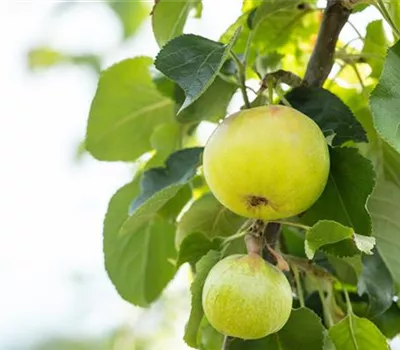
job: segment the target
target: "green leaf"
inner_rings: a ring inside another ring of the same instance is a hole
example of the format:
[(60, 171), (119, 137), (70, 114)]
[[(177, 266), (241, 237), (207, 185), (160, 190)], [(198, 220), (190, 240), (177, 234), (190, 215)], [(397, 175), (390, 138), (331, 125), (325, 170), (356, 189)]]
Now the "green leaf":
[(121, 22), (123, 28), (124, 38), (132, 36), (137, 30), (149, 14), (150, 10), (149, 6), (145, 2), (139, 1), (125, 1), (109, 0), (110, 7), (113, 9), (118, 16)]
[(146, 57), (141, 57), (123, 61), (104, 71), (100, 78), (96, 93), (91, 106), (87, 128), (86, 145), (89, 152), (96, 158), (100, 160), (117, 161), (131, 161), (136, 159), (144, 153), (152, 149), (150, 139), (155, 127), (161, 124), (173, 121), (174, 115), (174, 102), (160, 94), (151, 79), (149, 70), (152, 60)]
[[(154, 74), (153, 81), (157, 88), (160, 93), (169, 98), (172, 100), (176, 101), (176, 96), (177, 84), (164, 75), (160, 72), (156, 71)], [(371, 119), (372, 121), (372, 116)]]
[(247, 254), (246, 244), (245, 243), (244, 239), (235, 239), (235, 240), (228, 242), (228, 244), (227, 245), (223, 247), (222, 252), (223, 257), (226, 257), (230, 255), (239, 254)]
[(176, 150), (179, 144), (179, 134), (180, 128), (179, 124), (174, 122), (170, 122), (172, 123), (168, 123), (160, 125), (155, 129), (150, 139), (152, 147), (157, 151), (157, 153), (161, 152), (165, 154), (169, 154)]
[[(286, 51), (287, 45), (290, 43), (297, 46), (301, 41), (310, 41), (311, 35), (314, 35), (318, 27), (318, 16), (314, 11), (310, 11), (306, 6), (298, 6), (306, 2), (299, 0), (269, 0), (265, 1), (254, 1), (253, 4), (244, 4), (243, 8), (246, 12), (241, 16), (228, 29), (221, 37), (221, 42), (227, 42), (235, 30), (240, 27), (243, 27), (241, 34), (233, 47), (235, 52), (242, 54), (245, 52), (250, 35), (252, 36), (248, 63), (252, 65), (258, 53), (265, 54), (276, 51)], [(256, 9), (254, 8), (258, 5), (261, 5)], [(251, 32), (250, 27), (253, 28)]]
[[(376, 132), (373, 126), (372, 115), (370, 111), (369, 105), (369, 101), (364, 97), (371, 93), (374, 87), (375, 86), (369, 85), (365, 86), (363, 93), (361, 95), (359, 89), (355, 87), (344, 87), (331, 81), (329, 83), (330, 88), (329, 89), (335, 96), (339, 97), (341, 101), (350, 108), (353, 113), (357, 119), (362, 125), (367, 134), (367, 137), (370, 142), (376, 138)], [(365, 147), (368, 145), (362, 144), (357, 146)]]
[(321, 350), (323, 346), (325, 337), (324, 335), (325, 329), (322, 324), (320, 319), (314, 312), (307, 308), (293, 309), (288, 321), (282, 329), (278, 332), (259, 340), (250, 341), (235, 339), (233, 340), (228, 348), (230, 350), (286, 350), (300, 349), (315, 350)]
[[(277, 333), (280, 339), (280, 343), (288, 349), (292, 349), (296, 348), (301, 349), (321, 349), (324, 339), (324, 334), (325, 330), (319, 317), (314, 312), (307, 308), (298, 308), (300, 309), (293, 310), (288, 321), (282, 329)], [(303, 337), (306, 333), (307, 337)]]
[[(217, 122), (226, 116), (227, 108), (237, 88), (235, 84), (228, 82), (217, 76), (208, 89), (191, 105), (176, 116), (177, 121), (181, 123), (196, 123), (205, 120), (213, 122)], [(165, 76), (156, 77), (155, 81), (159, 90), (166, 96), (172, 99), (176, 102), (177, 111), (185, 100), (185, 95), (183, 90), (174, 82)]]
[(213, 328), (204, 315), (200, 324), (199, 330), (197, 336), (197, 344), (199, 350), (221, 350), (224, 339), (224, 335), (223, 335)]
[(242, 8), (242, 12), (244, 13), (249, 11), (261, 5), (263, 1), (264, 0), (243, 0)]
[(366, 62), (371, 66), (372, 71), (371, 76), (375, 78), (379, 78), (381, 74), (383, 68), (384, 58), (386, 56), (387, 46), (387, 41), (384, 29), (382, 20), (376, 20), (368, 24), (363, 48), (361, 53), (365, 58)]
[(371, 213), (373, 229), (373, 233), (376, 238), (377, 248), (381, 257), (391, 274), (394, 280), (396, 285), (400, 285), (400, 241), (399, 237), (400, 223), (400, 189), (390, 182), (379, 181), (377, 185), (368, 201), (368, 209)]
[(152, 26), (154, 35), (159, 47), (163, 47), (168, 42), (172, 39), (183, 34), (183, 29), (191, 9), (197, 6), (197, 3), (202, 2), (197, 0), (187, 0), (183, 1), (169, 0), (161, 0), (155, 3), (152, 14)]
[(380, 80), (370, 97), (370, 103), (375, 127), (379, 135), (393, 147), (396, 151), (400, 153), (400, 120), (398, 117), (398, 113), (400, 106), (400, 42), (397, 42), (394, 46), (389, 49), (388, 52)]
[(364, 10), (372, 4), (369, 3), (355, 3), (352, 8), (352, 14), (364, 11)]
[(194, 18), (198, 19), (202, 17), (203, 8), (203, 4), (201, 0), (197, 0), (199, 1), (196, 1), (194, 9)]
[(217, 122), (225, 117), (228, 105), (231, 100), (233, 95), (237, 89), (237, 86), (231, 83), (225, 81), (218, 77), (217, 77), (204, 93), (191, 105), (178, 114), (177, 120), (182, 123), (191, 123), (198, 122), (205, 120), (213, 122)]
[(356, 286), (362, 273), (362, 258), (360, 255), (340, 257), (335, 256), (327, 254), (327, 258), (329, 262), (334, 269), (333, 274), (338, 277), (341, 282)]
[(363, 266), (361, 278), (358, 284), (358, 293), (361, 297), (364, 293), (368, 295), (369, 300), (368, 317), (374, 317), (386, 311), (391, 306), (394, 294), (394, 290), (393, 281), (391, 275), (377, 251), (375, 251), (373, 255), (367, 256), (363, 256)]
[(176, 238), (177, 247), (179, 246), (184, 239), (186, 237), (194, 233), (200, 233), (211, 240), (217, 237), (225, 237), (236, 233), (245, 221), (245, 219), (235, 214), (222, 205), (210, 192), (195, 201), (191, 206), (183, 215), (178, 224)]
[(189, 148), (178, 151), (174, 153), (167, 159), (165, 168), (153, 168), (144, 172), (142, 177), (140, 194), (132, 203), (129, 211), (135, 215), (137, 211), (146, 205), (146, 209), (151, 212), (156, 211), (171, 198), (194, 176), (201, 161), (200, 157), (204, 148), (200, 147)]
[[(250, 27), (256, 31), (258, 26), (262, 25), (263, 21), (276, 22), (280, 19), (285, 21), (292, 22), (295, 16), (294, 14), (295, 12), (297, 16), (302, 11), (297, 8), (300, 1), (284, 0), (268, 0), (260, 3), (259, 6), (255, 12), (254, 17), (250, 22)], [(276, 35), (277, 31), (279, 36), (283, 35), (283, 32), (282, 28), (273, 28), (276, 30), (271, 33), (272, 38)], [(290, 26), (289, 28), (285, 28), (286, 30), (290, 30)], [(280, 26), (284, 25), (281, 21)], [(289, 19), (286, 17), (290, 17)]]
[(329, 338), (329, 334), (326, 334), (324, 343), (323, 350), (336, 350), (336, 349), (330, 337)]
[(304, 244), (305, 240), (304, 233), (296, 228), (291, 227), (287, 226), (282, 226), (281, 233), (283, 236), (285, 244), (285, 252), (288, 254), (304, 258), (306, 257), (305, 253)]
[(181, 212), (184, 207), (189, 201), (192, 197), (192, 190), (189, 184), (185, 184), (182, 188), (180, 188), (176, 194), (170, 199), (167, 202), (164, 206), (162, 206), (158, 213), (161, 216), (171, 222), (176, 223), (176, 218)]
[(353, 110), (357, 118), (362, 124), (367, 133), (369, 144), (363, 143), (357, 145), (363, 155), (370, 159), (373, 164), (378, 177), (383, 175), (386, 180), (394, 182), (400, 188), (400, 154), (377, 134), (373, 124), (373, 120), (371, 111), (368, 105), (369, 101), (365, 100), (365, 94), (371, 94), (373, 87), (371, 84), (364, 89), (364, 94), (360, 94), (358, 90), (354, 89), (346, 89), (337, 85), (334, 85), (334, 92), (343, 99), (348, 106)]
[(391, 146), (386, 143), (385, 141), (381, 140), (381, 151), (383, 162), (383, 168), (385, 179), (392, 182), (398, 186), (396, 187), (400, 187), (400, 154), (394, 150)]
[(111, 198), (104, 224), (104, 246), (105, 264), (108, 275), (122, 298), (138, 306), (147, 306), (159, 296), (161, 292), (174, 275), (176, 270), (170, 259), (176, 259), (176, 252), (174, 246), (174, 225), (165, 221), (155, 215), (149, 217), (147, 221), (143, 222), (130, 232), (122, 233), (121, 229), (124, 223), (128, 218), (128, 209), (131, 201), (139, 192), (139, 182), (137, 177), (133, 182), (123, 187)]
[(344, 350), (388, 350), (389, 348), (385, 338), (374, 324), (367, 319), (358, 317), (353, 314), (349, 314), (345, 318), (335, 325), (329, 330), (329, 335), (337, 349)]
[(308, 230), (306, 234), (305, 249), (307, 257), (311, 260), (314, 256), (317, 250), (321, 249), (331, 254), (338, 256), (351, 256), (362, 253), (371, 254), (375, 243), (374, 237), (362, 236), (354, 233), (353, 229), (342, 225), (333, 221), (321, 220)]
[(400, 308), (396, 303), (392, 303), (391, 307), (383, 313), (373, 318), (372, 320), (375, 324), (380, 330), (387, 338), (391, 339), (400, 334)]
[(65, 56), (60, 52), (48, 47), (37, 47), (33, 49), (28, 53), (28, 64), (30, 69), (34, 70), (42, 68), (47, 68), (56, 65), (60, 63), (65, 62)]
[(202, 256), (206, 255), (208, 251), (213, 250), (219, 250), (220, 246), (220, 242), (217, 240), (211, 240), (202, 233), (194, 233), (184, 238), (179, 248), (179, 252), (177, 266), (178, 267), (184, 263), (188, 261), (191, 265), (195, 265)]
[(398, 28), (400, 25), (400, 4), (398, 1), (392, 0), (388, 0), (390, 1), (385, 2), (385, 4), (387, 7), (394, 22), (397, 26)]
[(366, 202), (374, 186), (374, 172), (370, 161), (360, 155), (356, 149), (350, 148), (335, 148), (330, 150), (331, 168), (328, 182), (323, 193), (318, 200), (301, 218), (304, 223), (310, 226), (314, 225), (317, 221), (325, 219), (335, 221), (345, 226), (352, 227), (357, 234), (366, 235), (371, 235), (371, 220), (366, 208)]
[(325, 89), (317, 87), (297, 87), (290, 91), (285, 97), (293, 107), (306, 115), (315, 121), (324, 133), (326, 135), (334, 134), (332, 141), (333, 146), (340, 145), (348, 141), (352, 140), (356, 142), (366, 142), (367, 140), (364, 129), (354, 116), (349, 107), (342, 102), (336, 95)]
[(378, 136), (374, 140), (369, 143), (364, 151), (368, 158), (370, 158), (374, 166), (377, 176), (377, 178), (381, 178), (385, 180), (394, 183), (398, 187), (400, 187), (400, 154), (390, 146), (387, 142), (383, 140)]
[(157, 56), (155, 63), (157, 69), (173, 80), (184, 90), (186, 97), (178, 113), (189, 106), (201, 96), (213, 82), (228, 56), (230, 50), (238, 34), (238, 30), (232, 37), (230, 41), (227, 45), (194, 35), (183, 35), (172, 40), (166, 44)]
[(65, 53), (60, 52), (49, 47), (36, 47), (29, 52), (27, 57), (28, 61), (29, 68), (33, 71), (50, 68), (60, 64), (67, 64), (86, 65), (94, 69), (96, 73), (99, 73), (101, 69), (100, 64), (100, 59), (98, 56), (89, 54), (79, 55), (72, 55)]
[(276, 52), (271, 52), (271, 53), (264, 55), (259, 55), (256, 59), (255, 63), (254, 64), (254, 69), (260, 76), (264, 77), (266, 74), (277, 71), (277, 70), (281, 69), (282, 60), (284, 56), (283, 54)]
[(212, 268), (220, 259), (220, 253), (212, 250), (205, 254), (196, 265), (196, 275), (194, 280), (191, 286), (191, 292), (192, 296), (190, 316), (186, 326), (185, 331), (184, 340), (189, 346), (197, 348), (197, 336), (200, 324), (203, 317), (204, 313), (202, 305), (202, 292), (205, 281), (207, 276), (209, 272)]
[(181, 129), (179, 124), (175, 121), (163, 124), (156, 127), (150, 139), (151, 146), (156, 152), (150, 160), (146, 164), (146, 168), (152, 168), (162, 166), (165, 162), (169, 155), (176, 151), (179, 148), (181, 135), (180, 136)]

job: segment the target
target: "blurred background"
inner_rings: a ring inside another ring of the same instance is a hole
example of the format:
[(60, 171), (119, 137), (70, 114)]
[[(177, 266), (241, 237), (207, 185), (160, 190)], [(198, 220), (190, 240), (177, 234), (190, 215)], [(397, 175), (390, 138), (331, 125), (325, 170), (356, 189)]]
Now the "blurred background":
[[(90, 104), (96, 88), (99, 71), (124, 58), (143, 55), (155, 56), (159, 49), (153, 37), (149, 15), (154, 2), (136, 1), (117, 2), (95, 1), (72, 2), (35, 0), (31, 1), (1, 0), (0, 5), (0, 31), (1, 35), (0, 64), (0, 151), (2, 164), (0, 173), (0, 350), (63, 350), (110, 349), (114, 350), (187, 349), (182, 339), (184, 327), (189, 311), (189, 275), (187, 267), (183, 266), (160, 300), (149, 309), (138, 309), (124, 302), (115, 291), (104, 270), (102, 250), (102, 221), (111, 195), (132, 177), (132, 168), (123, 163), (100, 163), (81, 151)], [(190, 18), (184, 32), (193, 32), (216, 40), (240, 14), (241, 0), (203, 0), (202, 20)], [(351, 20), (363, 36), (366, 23), (381, 16), (371, 7)], [(348, 40), (354, 37), (354, 29), (346, 26), (341, 37)]]

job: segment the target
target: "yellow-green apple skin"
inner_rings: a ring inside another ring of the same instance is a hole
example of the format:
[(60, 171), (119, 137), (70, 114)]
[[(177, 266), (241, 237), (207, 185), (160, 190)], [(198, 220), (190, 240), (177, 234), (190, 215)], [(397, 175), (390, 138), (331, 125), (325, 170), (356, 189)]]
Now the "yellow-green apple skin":
[(226, 118), (217, 128), (208, 140), (203, 155), (204, 175), (209, 187), (218, 200), (233, 212), (246, 217), (268, 220), (280, 219), (296, 215), (308, 209), (320, 196), (328, 179), (330, 164), (328, 147), (323, 133), (313, 120), (293, 108), (277, 105), (254, 108), (238, 112)]
[(291, 288), (285, 276), (279, 269), (265, 261), (257, 253), (247, 255), (231, 255), (218, 262), (211, 270), (204, 284), (202, 296), (202, 304), (207, 319), (214, 328), (225, 335), (244, 339), (258, 339), (280, 330), (285, 324), (290, 316), (292, 305), (292, 293)]

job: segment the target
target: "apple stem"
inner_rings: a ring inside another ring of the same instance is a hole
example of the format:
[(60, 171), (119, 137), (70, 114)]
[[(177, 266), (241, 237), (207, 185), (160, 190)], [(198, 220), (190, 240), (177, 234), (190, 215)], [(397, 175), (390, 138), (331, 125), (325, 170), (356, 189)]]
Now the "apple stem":
[(296, 222), (286, 221), (278, 220), (280, 221), (274, 221), (274, 223), (278, 223), (278, 224), (290, 226), (300, 228), (307, 231), (308, 230), (312, 227), (310, 226), (304, 225)]
[(283, 104), (284, 105), (288, 107), (292, 107), (292, 106), (289, 101), (285, 98), (285, 94), (282, 90), (280, 86), (277, 84), (275, 87), (275, 91), (280, 99), (280, 100)]
[(247, 252), (250, 254), (256, 254), (261, 256), (262, 255), (263, 247), (263, 237), (264, 231), (267, 225), (267, 223), (262, 220), (258, 219), (259, 220), (255, 220), (248, 230), (246, 235), (244, 239), (246, 244)]
[(267, 78), (268, 95), (269, 104), (274, 104), (274, 100), (273, 95), (274, 97), (273, 91), (274, 93), (273, 88), (273, 80), (269, 78), (268, 80)]
[(224, 336), (223, 344), (222, 345), (221, 350), (228, 350), (228, 348), (229, 344), (232, 339), (232, 338), (228, 336)]
[(245, 236), (245, 242), (248, 254), (256, 254), (261, 256), (262, 252), (262, 238), (260, 237), (258, 237), (250, 233)]

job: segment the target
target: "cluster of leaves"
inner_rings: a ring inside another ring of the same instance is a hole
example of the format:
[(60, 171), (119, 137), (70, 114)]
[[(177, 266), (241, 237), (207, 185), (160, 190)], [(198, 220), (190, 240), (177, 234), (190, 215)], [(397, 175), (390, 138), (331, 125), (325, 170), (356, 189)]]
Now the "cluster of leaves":
[[(102, 72), (89, 115), (85, 147), (97, 160), (137, 162), (140, 166), (132, 181), (117, 191), (111, 199), (104, 223), (104, 252), (106, 269), (119, 294), (132, 304), (145, 307), (155, 301), (183, 263), (189, 263), (196, 274), (192, 286), (192, 308), (184, 339), (193, 348), (212, 350), (221, 348), (223, 338), (205, 319), (201, 304), (201, 290), (209, 270), (223, 256), (246, 251), (243, 242), (230, 237), (241, 229), (245, 220), (222, 206), (209, 191), (201, 173), (201, 153), (197, 131), (203, 121), (216, 123), (225, 117), (234, 94), (240, 90), (244, 97), (252, 96), (251, 107), (279, 97), (314, 120), (330, 142), (331, 168), (327, 186), (318, 201), (301, 216), (284, 221), (280, 249), (292, 268), (289, 278), (295, 291), (295, 309), (285, 327), (278, 333), (257, 341), (231, 340), (228, 349), (388, 349), (387, 340), (400, 333), (400, 305), (396, 303), (400, 282), (400, 121), (396, 113), (400, 106), (400, 43), (390, 47), (381, 20), (368, 23), (361, 52), (340, 41), (335, 56), (338, 73), (326, 82), (323, 88), (294, 87), (283, 97), (281, 89), (268, 94), (262, 89), (253, 95), (246, 85), (249, 79), (265, 80), (266, 76), (283, 68), (303, 77), (321, 20), (321, 12), (314, 1), (272, 0), (245, 0), (242, 14), (216, 42), (193, 34), (182, 34), (188, 17), (201, 17), (201, 0), (175, 1), (159, 0), (152, 10), (152, 26), (160, 51), (155, 60), (149, 57), (134, 57), (120, 62)], [(393, 1), (385, 10), (395, 24), (400, 24), (400, 5)], [(114, 9), (126, 17), (129, 12), (117, 8), (141, 2), (123, 2)], [(59, 59), (54, 52), (45, 51), (52, 63)], [(125, 35), (133, 33), (136, 23), (125, 27)]]

